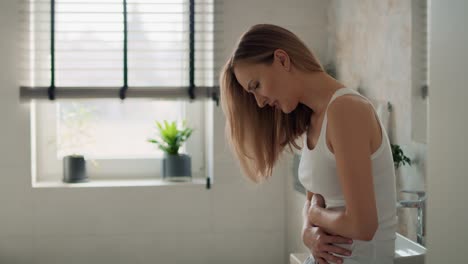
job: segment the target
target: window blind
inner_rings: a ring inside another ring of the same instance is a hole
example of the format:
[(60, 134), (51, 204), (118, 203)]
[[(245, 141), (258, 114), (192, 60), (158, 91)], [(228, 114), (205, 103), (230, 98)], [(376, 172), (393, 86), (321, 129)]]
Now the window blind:
[(218, 91), (216, 75), (218, 71), (215, 67), (215, 24), (219, 23), (218, 0), (215, 7), (214, 0), (31, 0), (23, 2), (21, 9), (21, 25), (23, 34), (21, 38), (22, 58), (21, 99), (86, 98), (123, 98), (127, 97), (172, 99), (183, 98), (218, 98)]

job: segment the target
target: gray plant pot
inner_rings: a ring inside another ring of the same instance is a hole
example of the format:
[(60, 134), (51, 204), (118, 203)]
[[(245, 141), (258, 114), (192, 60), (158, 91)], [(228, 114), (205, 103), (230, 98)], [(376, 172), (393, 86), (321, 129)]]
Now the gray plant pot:
[(191, 170), (191, 158), (188, 154), (183, 154), (173, 155), (165, 153), (162, 162), (161, 170), (161, 174), (164, 180), (173, 181), (189, 181), (192, 179)]
[(86, 174), (86, 162), (83, 156), (79, 155), (69, 155), (71, 156), (67, 156), (63, 157), (63, 182), (70, 183), (87, 182), (88, 178)]

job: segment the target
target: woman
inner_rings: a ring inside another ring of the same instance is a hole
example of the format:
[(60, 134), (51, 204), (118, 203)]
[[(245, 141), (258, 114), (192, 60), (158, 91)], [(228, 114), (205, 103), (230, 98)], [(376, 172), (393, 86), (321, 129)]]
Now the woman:
[(296, 35), (281, 27), (268, 24), (259, 24), (252, 27), (242, 35), (232, 55), (224, 67), (220, 79), (222, 105), (226, 118), (226, 135), (241, 165), (243, 172), (252, 181), (258, 183), (270, 178), (275, 163), (285, 147), (301, 149), (294, 141), (303, 135), (303, 143), (299, 174), (300, 181), (307, 190), (307, 197), (303, 212), (304, 216), (303, 241), (311, 253), (306, 263), (393, 263), (396, 222), (396, 201), (394, 168), (388, 136), (372, 105), (368, 99), (326, 74), (316, 57)]

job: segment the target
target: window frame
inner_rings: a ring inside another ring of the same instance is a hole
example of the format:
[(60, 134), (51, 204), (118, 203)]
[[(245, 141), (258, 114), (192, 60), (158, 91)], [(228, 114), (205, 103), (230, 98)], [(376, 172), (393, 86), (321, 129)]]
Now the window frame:
[[(42, 103), (31, 102), (31, 125), (33, 173), (33, 182), (51, 182), (62, 181), (63, 173), (62, 160), (57, 159), (57, 126), (58, 120), (57, 116), (58, 102), (51, 102), (47, 101)], [(156, 152), (154, 157), (114, 158), (94, 158), (100, 168), (98, 171), (93, 162), (85, 157), (88, 176), (90, 180), (118, 180), (157, 179), (162, 177), (160, 172), (163, 155), (158, 155)], [(187, 126), (196, 128), (189, 139), (185, 142), (181, 148), (181, 152), (186, 152), (192, 157), (192, 178), (206, 178), (205, 159), (205, 118), (204, 111), (206, 102), (202, 101), (194, 102), (182, 102), (185, 106), (182, 114), (184, 115), (187, 122)], [(194, 155), (199, 152), (203, 155)]]

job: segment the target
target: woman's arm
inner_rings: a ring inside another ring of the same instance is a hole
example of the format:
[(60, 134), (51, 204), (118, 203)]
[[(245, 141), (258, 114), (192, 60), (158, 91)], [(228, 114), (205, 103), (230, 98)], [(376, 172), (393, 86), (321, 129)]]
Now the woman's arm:
[(371, 143), (372, 122), (376, 122), (372, 107), (361, 99), (353, 96), (349, 97), (343, 96), (335, 100), (328, 110), (328, 125), (330, 140), (335, 154), (338, 176), (345, 200), (346, 206), (345, 211), (334, 211), (316, 207), (312, 207), (309, 213), (309, 220), (331, 233), (361, 240), (372, 240), (378, 226), (378, 221), (372, 173), (371, 152)]

